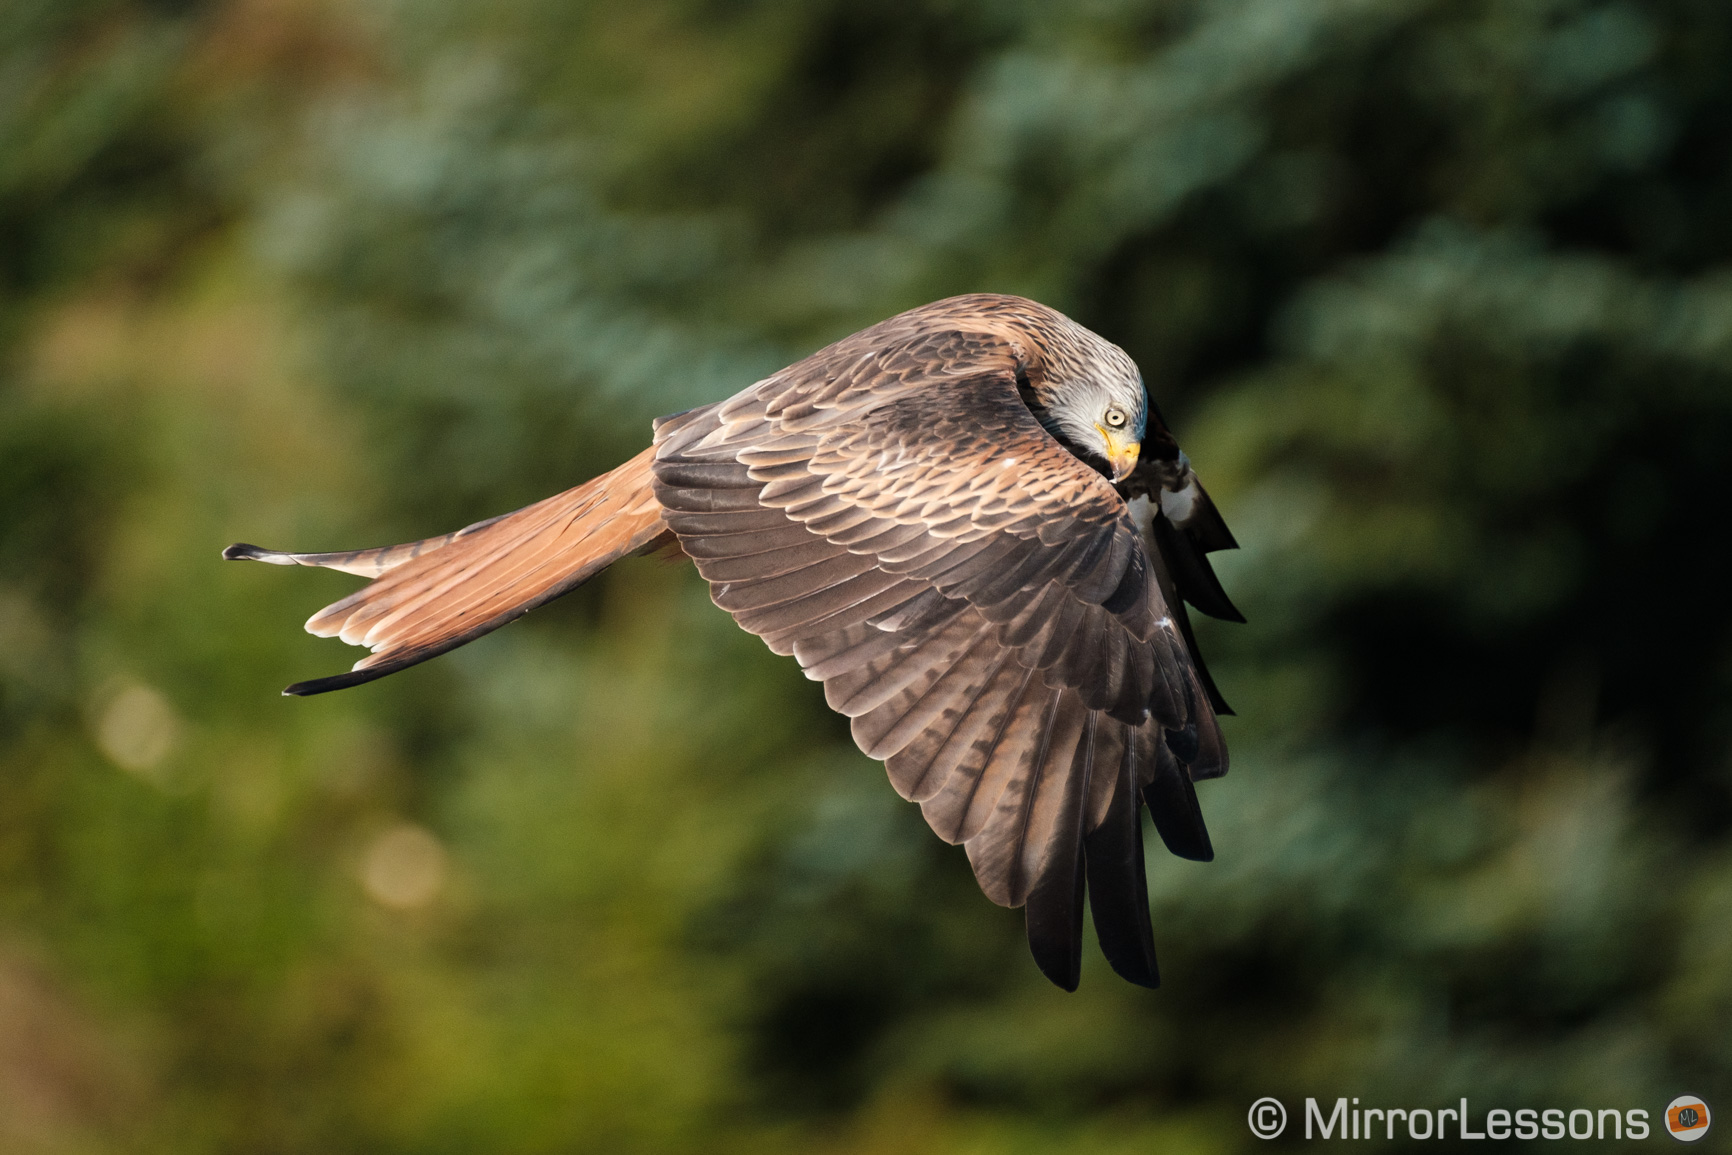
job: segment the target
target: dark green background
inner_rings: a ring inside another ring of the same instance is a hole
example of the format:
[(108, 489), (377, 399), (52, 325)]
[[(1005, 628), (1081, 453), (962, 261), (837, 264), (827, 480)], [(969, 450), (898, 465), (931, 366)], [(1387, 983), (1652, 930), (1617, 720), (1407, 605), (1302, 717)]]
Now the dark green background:
[[(1732, 660), (1726, 539), (1732, 462), (1732, 9), (1721, 0), (1077, 0), (376, 0), (12, 0), (0, 6), (0, 1150), (14, 1153), (1246, 1151), (1251, 1100), (1358, 1095), (1366, 1106), (1648, 1107), (1692, 1091), (1732, 1114)], [(636, 559), (526, 622), (428, 666), (330, 698), (282, 700), (281, 685), (345, 668), (355, 652), (297, 629), (354, 578), (218, 562), (226, 542), (332, 550), (436, 534), (577, 483), (640, 449), (652, 416), (720, 397), (836, 337), (928, 299), (976, 289), (1026, 293), (1128, 348), (1245, 547), (1217, 563), (1250, 625), (1202, 630), (1229, 700), (1233, 773), (1200, 790), (1219, 856), (1208, 866), (1149, 856), (1165, 988), (1152, 994), (1114, 978), (1091, 945), (1079, 994), (1052, 989), (1025, 956), (1020, 914), (991, 906), (796, 671), (714, 609), (690, 569)]]

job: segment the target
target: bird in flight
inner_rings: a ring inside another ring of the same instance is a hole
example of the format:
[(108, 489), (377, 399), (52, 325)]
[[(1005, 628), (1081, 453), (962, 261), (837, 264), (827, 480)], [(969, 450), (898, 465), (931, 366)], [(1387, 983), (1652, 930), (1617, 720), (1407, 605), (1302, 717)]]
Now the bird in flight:
[(963, 844), (984, 894), (1004, 907), (1024, 906), (1030, 952), (1046, 977), (1069, 991), (1079, 983), (1085, 893), (1103, 955), (1124, 979), (1159, 985), (1146, 885), (1141, 806), (1172, 854), (1201, 861), (1214, 856), (1193, 783), (1225, 773), (1229, 761), (1217, 717), (1229, 711), (1200, 658), (1185, 607), (1241, 622), (1205, 555), (1237, 544), (1162, 420), (1128, 354), (1054, 310), (1019, 297), (973, 294), (918, 307), (843, 339), (722, 401), (655, 421), (653, 445), (611, 472), (525, 508), (429, 540), (347, 553), (285, 553), (237, 543), (223, 557), (332, 568), (374, 580), (312, 616), (306, 630), (371, 649), (349, 672), (289, 686), (285, 694), (312, 695), (374, 680), (472, 641), (572, 589), (623, 556), (673, 546), (693, 560), (717, 605), (824, 686), (827, 704), (850, 719), (853, 738), (944, 841)]

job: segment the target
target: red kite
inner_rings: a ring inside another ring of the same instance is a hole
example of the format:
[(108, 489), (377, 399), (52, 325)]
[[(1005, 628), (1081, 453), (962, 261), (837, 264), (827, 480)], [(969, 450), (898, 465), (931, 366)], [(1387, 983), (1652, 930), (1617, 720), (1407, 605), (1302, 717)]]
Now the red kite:
[(367, 682), (458, 647), (565, 593), (625, 555), (677, 544), (710, 584), (714, 602), (824, 685), (829, 706), (852, 719), (852, 736), (945, 841), (964, 844), (981, 888), (997, 904), (1025, 907), (1030, 948), (1044, 974), (1069, 991), (1079, 982), (1085, 890), (1104, 955), (1126, 980), (1157, 986), (1139, 810), (1145, 800), (1168, 850), (1187, 859), (1213, 858), (1192, 783), (1225, 773), (1228, 758), (1216, 715), (1229, 712), (1199, 657), (1184, 605), (1241, 622), (1204, 555), (1237, 545), (1147, 396), (1136, 365), (1122, 350), (1049, 308), (1016, 297), (971, 294), (916, 308), (835, 343), (726, 400), (655, 421), (653, 446), (610, 473), (528, 507), (427, 541), (350, 553), (288, 554), (237, 543), (224, 557), (334, 568), (375, 580), (313, 616), (306, 629), (372, 649), (347, 673), (290, 686), (286, 694), (314, 694)]

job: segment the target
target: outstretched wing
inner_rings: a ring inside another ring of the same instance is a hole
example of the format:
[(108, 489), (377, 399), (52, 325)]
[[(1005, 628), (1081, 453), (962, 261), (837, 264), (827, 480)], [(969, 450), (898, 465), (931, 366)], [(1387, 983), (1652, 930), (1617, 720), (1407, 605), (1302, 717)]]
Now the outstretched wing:
[(1045, 433), (1017, 395), (1018, 373), (1040, 372), (1039, 351), (991, 322), (898, 327), (900, 317), (831, 347), (723, 404), (658, 422), (655, 486), (666, 520), (711, 586), (715, 602), (825, 685), (828, 703), (853, 719), (854, 737), (945, 840), (964, 844), (983, 890), (1001, 905), (1026, 905), (1031, 948), (1049, 978), (1071, 989), (1079, 977), (1081, 900), (1088, 890), (1102, 947), (1121, 975), (1150, 986), (1157, 982), (1143, 871), (1139, 808), (1145, 798), (1170, 849), (1192, 858), (1212, 856), (1190, 781), (1225, 770), (1225, 750), (1209, 701), (1135, 522), (1115, 488)]

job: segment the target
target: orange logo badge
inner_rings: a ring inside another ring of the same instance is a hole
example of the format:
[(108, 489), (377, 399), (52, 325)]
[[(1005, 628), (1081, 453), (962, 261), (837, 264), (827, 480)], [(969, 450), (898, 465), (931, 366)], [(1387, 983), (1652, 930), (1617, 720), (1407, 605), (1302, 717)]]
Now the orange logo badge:
[(1692, 1142), (1706, 1135), (1711, 1125), (1711, 1113), (1706, 1103), (1698, 1097), (1685, 1095), (1674, 1099), (1666, 1109), (1666, 1123), (1668, 1131), (1674, 1138), (1681, 1141)]

